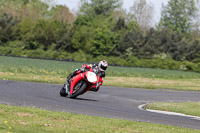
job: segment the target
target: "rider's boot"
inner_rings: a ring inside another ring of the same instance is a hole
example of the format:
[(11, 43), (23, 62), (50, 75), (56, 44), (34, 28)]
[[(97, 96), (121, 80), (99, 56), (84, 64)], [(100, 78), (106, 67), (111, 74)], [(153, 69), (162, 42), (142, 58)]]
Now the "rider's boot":
[(66, 89), (66, 93), (69, 94), (70, 94), (70, 85), (69, 82), (71, 78), (72, 80), (72, 76), (73, 77), (78, 74), (76, 73), (77, 71), (76, 69), (73, 73), (69, 74), (67, 78), (66, 79), (65, 87)]
[(69, 82), (66, 82), (66, 84), (64, 86), (65, 89), (67, 94), (68, 94), (69, 96), (70, 92)]
[(67, 76), (66, 81), (65, 85), (64, 85), (66, 89), (66, 92), (69, 96), (70, 92), (70, 84), (69, 83), (70, 79), (71, 79), (75, 76), (76, 76), (78, 71), (80, 71), (80, 69), (76, 69), (75, 71), (68, 75), (68, 78)]

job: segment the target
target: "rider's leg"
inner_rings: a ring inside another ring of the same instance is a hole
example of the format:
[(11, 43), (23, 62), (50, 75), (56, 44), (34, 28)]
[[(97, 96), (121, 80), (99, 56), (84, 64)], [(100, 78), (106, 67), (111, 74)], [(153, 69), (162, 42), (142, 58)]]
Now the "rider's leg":
[(69, 88), (70, 82), (69, 84), (70, 79), (71, 79), (75, 76), (77, 75), (77, 70), (75, 70), (75, 71), (68, 75), (67, 79), (66, 77), (66, 82), (64, 86), (65, 86), (66, 91), (69, 95), (70, 90), (70, 86)]

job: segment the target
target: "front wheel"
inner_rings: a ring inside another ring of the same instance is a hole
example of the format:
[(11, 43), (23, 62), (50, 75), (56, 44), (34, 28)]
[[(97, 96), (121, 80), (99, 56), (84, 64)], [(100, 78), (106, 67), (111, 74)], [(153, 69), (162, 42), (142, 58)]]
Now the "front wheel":
[(88, 86), (86, 82), (82, 81), (75, 85), (74, 89), (73, 87), (73, 91), (71, 95), (70, 93), (70, 98), (75, 98), (81, 94), (85, 91), (86, 88), (87, 90), (87, 86)]
[(65, 97), (69, 94), (66, 93), (66, 89), (63, 87), (65, 86), (63, 86), (60, 91), (60, 96)]

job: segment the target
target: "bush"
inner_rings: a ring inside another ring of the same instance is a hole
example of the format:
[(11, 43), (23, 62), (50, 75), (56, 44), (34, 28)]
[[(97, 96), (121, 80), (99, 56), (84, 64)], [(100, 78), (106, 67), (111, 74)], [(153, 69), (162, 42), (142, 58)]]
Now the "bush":
[(3, 55), (10, 55), (11, 51), (12, 50), (8, 47), (4, 47), (0, 46), (0, 54)]
[(84, 52), (80, 50), (77, 52), (68, 54), (67, 58), (70, 59), (72, 59), (76, 61), (80, 61), (85, 62), (90, 60), (92, 56), (92, 55), (84, 53)]
[(38, 57), (45, 58), (49, 58), (45, 56), (45, 51), (41, 49), (36, 49), (38, 50), (26, 50), (25, 52), (25, 56), (28, 57), (37, 57), (40, 58)]

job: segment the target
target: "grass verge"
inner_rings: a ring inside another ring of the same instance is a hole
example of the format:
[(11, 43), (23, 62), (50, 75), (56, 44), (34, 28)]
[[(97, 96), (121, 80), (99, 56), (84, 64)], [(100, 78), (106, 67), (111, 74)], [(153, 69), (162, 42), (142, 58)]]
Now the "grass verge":
[(200, 101), (198, 102), (192, 102), (176, 103), (171, 103), (159, 102), (153, 103), (146, 105), (146, 109), (159, 110), (163, 111), (167, 111), (181, 113), (188, 115), (196, 116), (200, 116)]
[[(106, 77), (103, 85), (108, 86), (124, 87), (137, 88), (156, 89), (161, 89), (159, 88), (166, 89), (170, 89), (185, 90), (200, 91), (200, 79), (187, 79), (189, 80), (183, 79), (168, 79), (152, 78), (132, 77)], [(65, 81), (66, 77), (53, 74), (34, 74), (32, 73), (27, 75), (27, 74), (11, 72), (0, 72), (0, 80), (7, 80), (24, 81), (39, 82), (44, 83), (48, 83), (61, 84), (65, 83)]]
[(73, 133), (79, 132), (80, 133), (89, 133), (93, 132), (98, 133), (117, 133), (121, 132), (132, 133), (147, 133), (145, 132), (152, 133), (175, 133), (179, 132), (184, 133), (200, 133), (200, 130), (189, 129), (185, 128), (178, 127), (165, 125), (136, 122), (129, 121), (125, 120), (105, 118), (91, 116), (75, 114), (60, 112), (55, 112), (38, 109), (34, 108), (24, 107), (20, 107), (4, 105), (0, 105), (0, 133), (8, 132), (13, 133), (21, 133), (25, 132), (32, 133), (38, 132), (43, 133), (52, 132), (60, 133), (64, 133), (68, 132)]

